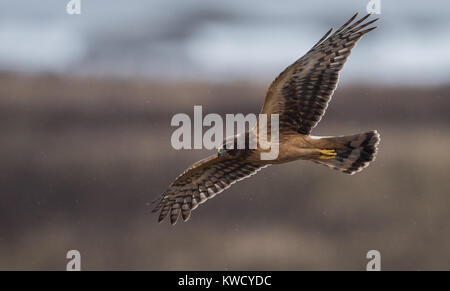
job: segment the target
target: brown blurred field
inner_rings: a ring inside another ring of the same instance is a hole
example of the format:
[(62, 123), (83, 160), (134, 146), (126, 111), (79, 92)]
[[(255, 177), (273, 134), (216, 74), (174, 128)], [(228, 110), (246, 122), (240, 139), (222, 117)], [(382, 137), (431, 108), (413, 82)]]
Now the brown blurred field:
[(309, 162), (297, 162), (268, 168), (252, 178), (241, 182), (197, 209), (188, 223), (179, 223), (173, 227), (166, 222), (158, 225), (150, 204), (182, 170), (209, 153), (205, 151), (175, 151), (170, 144), (172, 114), (183, 112), (192, 114), (194, 105), (203, 105), (204, 113), (257, 113), (262, 103), (267, 83), (166, 83), (156, 80), (99, 79), (49, 75), (28, 76), (0, 73), (0, 80), (0, 269), (65, 270), (67, 250), (78, 249), (82, 256), (82, 268), (86, 270), (144, 269), (149, 270), (365, 270), (367, 250), (380, 250), (383, 270), (450, 269), (450, 126), (450, 87), (376, 87), (356, 84), (339, 87), (327, 112), (314, 135), (339, 135), (379, 129), (382, 139), (377, 160), (368, 168), (355, 176), (349, 176)]

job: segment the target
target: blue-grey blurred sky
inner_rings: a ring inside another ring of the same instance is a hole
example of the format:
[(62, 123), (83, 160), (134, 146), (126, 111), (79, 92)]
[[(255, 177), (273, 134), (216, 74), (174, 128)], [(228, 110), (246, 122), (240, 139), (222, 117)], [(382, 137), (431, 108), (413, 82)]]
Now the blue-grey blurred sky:
[[(321, 37), (328, 28), (341, 26), (356, 10), (364, 15), (368, 0), (348, 0), (344, 1), (328, 0), (303, 1), (295, 0), (245, 0), (210, 1), (202, 0), (82, 0), (82, 15), (67, 15), (66, 8), (67, 0), (44, 0), (36, 1), (14, 0), (0, 0), (0, 70), (43, 72), (69, 72), (79, 74), (160, 77), (183, 79), (207, 78), (213, 80), (253, 79), (269, 81), (285, 67), (302, 55)], [(381, 12), (377, 30), (369, 34), (358, 44), (344, 70), (342, 81), (381, 82), (391, 84), (448, 84), (450, 72), (450, 19), (448, 15), (450, 4), (448, 0), (431, 1), (407, 0), (401, 1), (381, 0)]]

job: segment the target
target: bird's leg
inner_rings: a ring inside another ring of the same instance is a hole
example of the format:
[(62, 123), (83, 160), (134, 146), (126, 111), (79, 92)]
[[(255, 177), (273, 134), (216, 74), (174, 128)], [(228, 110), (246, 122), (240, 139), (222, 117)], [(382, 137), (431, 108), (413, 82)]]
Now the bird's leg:
[(335, 158), (337, 154), (335, 150), (327, 150), (323, 149), (325, 150), (319, 150), (320, 154), (319, 159), (330, 159)]

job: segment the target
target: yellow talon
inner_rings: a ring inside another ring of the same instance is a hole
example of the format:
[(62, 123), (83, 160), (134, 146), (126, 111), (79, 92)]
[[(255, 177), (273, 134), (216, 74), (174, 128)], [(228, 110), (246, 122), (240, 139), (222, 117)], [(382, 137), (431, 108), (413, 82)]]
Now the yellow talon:
[(335, 158), (337, 154), (335, 150), (319, 150), (319, 151), (321, 155), (320, 157), (319, 155), (319, 159), (330, 159)]

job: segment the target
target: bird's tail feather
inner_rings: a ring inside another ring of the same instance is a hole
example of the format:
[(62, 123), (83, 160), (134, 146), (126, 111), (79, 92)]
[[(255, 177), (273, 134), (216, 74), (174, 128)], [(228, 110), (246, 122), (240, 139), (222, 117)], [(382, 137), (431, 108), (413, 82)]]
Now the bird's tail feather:
[(335, 150), (337, 155), (333, 158), (312, 160), (315, 162), (343, 172), (351, 175), (362, 170), (364, 168), (368, 166), (370, 162), (374, 160), (377, 150), (378, 145), (380, 140), (380, 136), (376, 130), (359, 134), (347, 136), (331, 137), (327, 137), (321, 138), (322, 142), (328, 145), (327, 147)]

